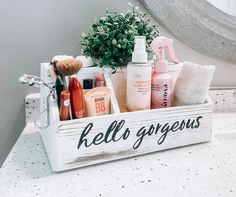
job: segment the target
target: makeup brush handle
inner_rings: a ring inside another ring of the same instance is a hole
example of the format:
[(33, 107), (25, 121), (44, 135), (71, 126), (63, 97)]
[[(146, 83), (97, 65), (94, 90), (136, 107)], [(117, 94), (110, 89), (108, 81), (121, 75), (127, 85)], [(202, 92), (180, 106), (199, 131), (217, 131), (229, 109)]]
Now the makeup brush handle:
[(65, 82), (65, 86), (68, 91), (70, 80), (71, 80), (71, 76), (64, 76), (65, 81), (64, 79)]

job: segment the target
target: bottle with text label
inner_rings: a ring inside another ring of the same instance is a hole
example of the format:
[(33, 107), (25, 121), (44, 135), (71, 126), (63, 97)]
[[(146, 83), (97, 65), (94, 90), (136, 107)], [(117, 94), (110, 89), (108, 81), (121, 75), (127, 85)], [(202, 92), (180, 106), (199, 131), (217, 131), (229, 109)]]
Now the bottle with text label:
[(127, 111), (133, 111), (146, 110), (150, 109), (151, 89), (151, 75), (152, 69), (151, 64), (148, 63), (148, 61), (146, 49), (146, 41), (145, 36), (136, 36), (135, 38), (135, 42), (134, 51), (132, 54), (132, 62), (127, 65), (127, 81), (126, 102), (126, 107)]
[(172, 106), (173, 88), (172, 78), (170, 74), (168, 72), (168, 62), (165, 58), (165, 48), (175, 64), (179, 62), (174, 52), (173, 45), (172, 47), (173, 40), (161, 36), (156, 38), (155, 38), (151, 44), (152, 49), (155, 54), (156, 58), (154, 65), (154, 72), (152, 73), (151, 94), (151, 109), (170, 107)]

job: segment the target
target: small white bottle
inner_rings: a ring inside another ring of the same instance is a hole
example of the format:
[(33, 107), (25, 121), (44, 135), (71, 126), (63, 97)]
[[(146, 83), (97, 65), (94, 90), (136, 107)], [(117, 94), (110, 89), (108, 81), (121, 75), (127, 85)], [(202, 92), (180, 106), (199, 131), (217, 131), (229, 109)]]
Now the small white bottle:
[(127, 65), (127, 82), (126, 103), (126, 107), (127, 111), (133, 111), (146, 110), (150, 109), (151, 91), (151, 77), (152, 69), (151, 64), (148, 63), (148, 61), (146, 49), (146, 41), (145, 36), (136, 36), (135, 38), (135, 42), (134, 51), (132, 54), (132, 62)]

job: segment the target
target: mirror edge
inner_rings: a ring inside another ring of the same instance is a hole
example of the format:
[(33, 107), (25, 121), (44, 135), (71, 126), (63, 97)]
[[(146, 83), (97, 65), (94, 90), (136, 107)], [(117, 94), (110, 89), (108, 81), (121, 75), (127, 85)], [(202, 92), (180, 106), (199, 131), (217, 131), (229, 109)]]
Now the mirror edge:
[(215, 7), (205, 0), (177, 0), (179, 1), (172, 0), (168, 0), (164, 1), (160, 0), (139, 0), (150, 12), (154, 19), (175, 36), (189, 46), (204, 54), (207, 53), (207, 54), (219, 57), (231, 62), (236, 63), (236, 17), (231, 16), (223, 12)]

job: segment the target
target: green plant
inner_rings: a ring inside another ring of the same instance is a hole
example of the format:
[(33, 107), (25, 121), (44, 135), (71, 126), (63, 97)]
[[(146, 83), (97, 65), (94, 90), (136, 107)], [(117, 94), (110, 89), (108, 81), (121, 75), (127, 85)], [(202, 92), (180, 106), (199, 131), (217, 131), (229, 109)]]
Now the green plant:
[(115, 72), (119, 66), (127, 64), (131, 57), (134, 46), (134, 37), (137, 35), (146, 36), (147, 48), (151, 44), (152, 40), (160, 34), (157, 29), (154, 25), (150, 25), (150, 19), (147, 18), (147, 14), (144, 13), (139, 10), (138, 7), (133, 7), (132, 11), (129, 10), (126, 14), (106, 11), (106, 16), (101, 18), (91, 26), (91, 32), (87, 34), (83, 33), (81, 42), (83, 50), (83, 54), (91, 57), (98, 60), (101, 67), (106, 66), (110, 66)]

